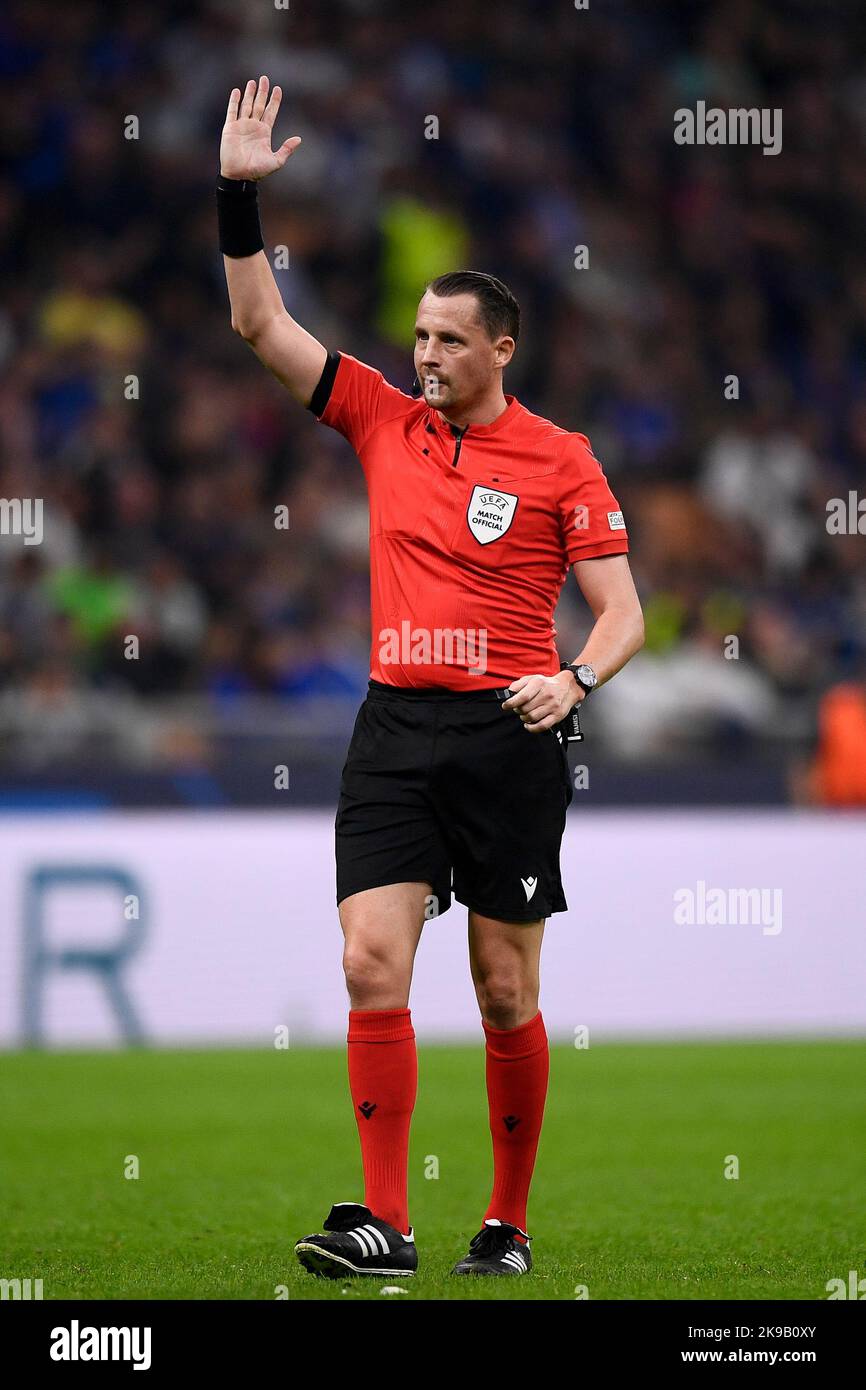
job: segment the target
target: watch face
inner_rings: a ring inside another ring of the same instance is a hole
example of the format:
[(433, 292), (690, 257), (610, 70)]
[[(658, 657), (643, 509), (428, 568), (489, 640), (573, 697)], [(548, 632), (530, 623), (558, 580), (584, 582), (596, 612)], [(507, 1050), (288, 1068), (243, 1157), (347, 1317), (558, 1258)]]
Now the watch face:
[(596, 674), (592, 667), (588, 665), (579, 665), (577, 669), (578, 678), (583, 685), (593, 687), (597, 684), (598, 679)]

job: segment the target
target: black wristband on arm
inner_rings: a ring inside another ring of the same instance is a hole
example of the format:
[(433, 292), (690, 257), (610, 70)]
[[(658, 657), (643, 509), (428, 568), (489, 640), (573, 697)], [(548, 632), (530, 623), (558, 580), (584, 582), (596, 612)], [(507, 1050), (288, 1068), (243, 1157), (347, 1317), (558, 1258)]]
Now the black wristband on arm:
[(217, 180), (216, 193), (220, 250), (224, 255), (234, 258), (241, 258), (253, 255), (264, 249), (264, 244), (259, 217), (257, 183), (251, 180), (233, 180), (220, 175)]

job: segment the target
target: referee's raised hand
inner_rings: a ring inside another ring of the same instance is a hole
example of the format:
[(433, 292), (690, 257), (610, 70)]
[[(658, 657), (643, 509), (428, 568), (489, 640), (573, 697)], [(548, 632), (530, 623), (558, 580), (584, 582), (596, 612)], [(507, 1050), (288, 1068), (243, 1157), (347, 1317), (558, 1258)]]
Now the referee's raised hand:
[(226, 179), (258, 181), (281, 168), (301, 142), (301, 136), (292, 136), (272, 151), (272, 133), (282, 96), (280, 86), (275, 86), (269, 95), (269, 79), (263, 74), (256, 85), (254, 78), (249, 80), (242, 95), (237, 87), (231, 91), (220, 145), (220, 172)]

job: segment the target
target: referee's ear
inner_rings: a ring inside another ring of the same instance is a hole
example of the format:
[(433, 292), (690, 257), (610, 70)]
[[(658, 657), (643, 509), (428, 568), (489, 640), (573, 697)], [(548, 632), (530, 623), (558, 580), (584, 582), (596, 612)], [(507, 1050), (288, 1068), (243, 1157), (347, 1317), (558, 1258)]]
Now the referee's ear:
[(516, 341), (509, 335), (505, 335), (500, 339), (496, 345), (496, 350), (497, 356), (502, 353), (507, 353), (503, 360), (497, 362), (495, 366), (503, 368), (507, 366), (512, 359), (516, 351)]

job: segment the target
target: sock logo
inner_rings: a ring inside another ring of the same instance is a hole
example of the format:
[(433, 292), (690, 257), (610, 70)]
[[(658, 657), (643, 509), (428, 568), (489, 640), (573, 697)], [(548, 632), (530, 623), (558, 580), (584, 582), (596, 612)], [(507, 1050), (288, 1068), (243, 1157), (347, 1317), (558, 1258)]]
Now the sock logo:
[(509, 1116), (503, 1117), (503, 1121), (509, 1133), (513, 1132), (513, 1131), (520, 1122), (520, 1118), (510, 1114)]
[(365, 1100), (364, 1102), (360, 1103), (358, 1107), (364, 1117), (369, 1120), (377, 1107), (376, 1104)]

